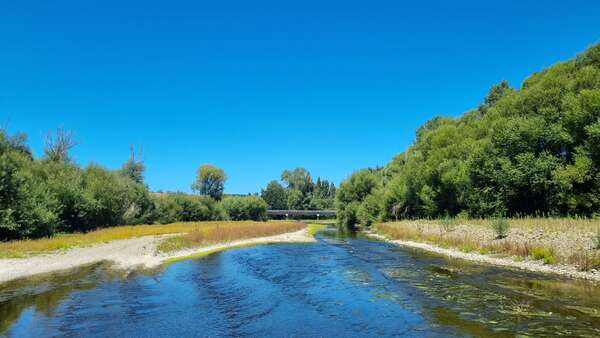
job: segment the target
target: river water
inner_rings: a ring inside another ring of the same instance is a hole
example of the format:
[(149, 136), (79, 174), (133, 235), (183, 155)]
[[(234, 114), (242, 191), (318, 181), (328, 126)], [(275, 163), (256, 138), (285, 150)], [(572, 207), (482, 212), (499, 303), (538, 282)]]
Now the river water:
[(236, 249), (171, 264), (158, 271), (139, 272), (126, 276), (119, 276), (102, 264), (78, 269), (66, 274), (41, 277), (0, 285), (0, 337), (193, 337), (197, 336), (318, 337), (404, 336), (409, 337), (496, 337), (533, 336), (600, 337), (600, 286), (586, 282), (563, 280), (547, 276), (453, 260), (329, 230), (318, 234), (318, 243), (266, 245)]

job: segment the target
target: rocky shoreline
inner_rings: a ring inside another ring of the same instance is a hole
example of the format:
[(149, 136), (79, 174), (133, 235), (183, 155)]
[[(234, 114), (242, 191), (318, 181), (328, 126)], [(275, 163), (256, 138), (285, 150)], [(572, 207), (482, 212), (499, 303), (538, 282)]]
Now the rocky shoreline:
[(521, 260), (517, 260), (513, 257), (495, 257), (491, 255), (472, 252), (465, 252), (452, 248), (445, 248), (427, 243), (405, 240), (393, 240), (374, 232), (367, 232), (369, 236), (380, 240), (384, 240), (397, 245), (402, 246), (419, 249), (455, 258), (463, 259), (471, 261), (499, 266), (521, 269), (522, 270), (541, 273), (554, 274), (566, 277), (588, 280), (595, 282), (600, 282), (600, 270), (580, 271), (574, 265), (558, 264), (545, 264), (539, 260), (533, 260), (527, 259)]

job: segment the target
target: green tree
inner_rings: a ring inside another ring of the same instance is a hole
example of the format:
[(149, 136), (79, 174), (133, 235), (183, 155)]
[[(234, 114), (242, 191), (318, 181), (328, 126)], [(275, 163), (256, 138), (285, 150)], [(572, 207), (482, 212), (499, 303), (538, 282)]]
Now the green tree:
[[(571, 60), (556, 64), (527, 78), (520, 89), (511, 88), (506, 81), (492, 86), (478, 109), (469, 111), (457, 118), (439, 116), (428, 121), (417, 130), (415, 142), (406, 150), (392, 159), (373, 179), (353, 175), (341, 184), (336, 197), (338, 213), (341, 222), (366, 224), (378, 219), (452, 216), (462, 213), (477, 217), (524, 215), (559, 215), (572, 214), (595, 216), (600, 205), (600, 96), (600, 43)], [(361, 186), (378, 188), (362, 190)]]
[(59, 231), (70, 232), (84, 230), (91, 228), (87, 225), (91, 214), (96, 206), (96, 201), (84, 184), (84, 173), (82, 169), (73, 163), (67, 162), (44, 160), (40, 164), (37, 174), (46, 184), (48, 191), (57, 199), (57, 206), (56, 211), (58, 218)]
[(296, 210), (303, 210), (304, 208), (304, 197), (301, 191), (293, 188), (289, 188), (285, 190), (286, 195), (286, 199), (287, 209)]
[(44, 152), (47, 159), (53, 161), (66, 162), (71, 160), (69, 155), (69, 151), (76, 146), (77, 142), (75, 141), (73, 133), (64, 129), (61, 127), (56, 130), (54, 134), (50, 133), (46, 135)]
[(129, 178), (135, 182), (140, 184), (144, 184), (144, 178), (145, 166), (142, 160), (136, 160), (135, 153), (132, 146), (130, 149), (130, 156), (128, 160), (124, 163), (121, 169), (122, 175)]
[(323, 209), (329, 209), (334, 207), (334, 202), (336, 189), (334, 184), (329, 182), (318, 177), (313, 190), (310, 196), (309, 208), (312, 209), (322, 210)]
[[(338, 223), (347, 226), (352, 226), (358, 222), (358, 212), (360, 205), (366, 197), (370, 195), (380, 184), (380, 178), (372, 169), (363, 169), (354, 172), (349, 178), (341, 183), (336, 195), (336, 204)], [(362, 216), (366, 219), (365, 209)]]
[(287, 188), (295, 189), (299, 191), (304, 195), (306, 195), (312, 191), (314, 186), (310, 173), (304, 168), (300, 167), (291, 170), (285, 170), (281, 175), (281, 179), (287, 184)]
[(268, 183), (265, 189), (261, 191), (261, 196), (269, 206), (270, 209), (281, 210), (287, 208), (287, 202), (286, 191), (284, 187), (276, 181), (273, 180)]
[(356, 211), (356, 221), (362, 226), (368, 227), (380, 219), (382, 213), (383, 205), (382, 197), (381, 193), (375, 192), (366, 196), (364, 200), (361, 202)]
[(227, 178), (224, 170), (213, 165), (205, 164), (200, 166), (197, 172), (197, 177), (195, 181), (192, 185), (192, 189), (198, 192), (202, 195), (206, 195), (218, 200), (222, 199), (224, 188), (224, 183)]
[(484, 105), (487, 107), (491, 106), (501, 99), (504, 96), (513, 92), (514, 88), (511, 87), (506, 80), (502, 80), (501, 82), (497, 84), (492, 86), (484, 100)]
[(57, 201), (49, 192), (40, 177), (35, 174), (37, 165), (30, 156), (30, 151), (23, 145), (24, 138), (14, 138), (7, 135), (4, 130), (0, 130), (0, 239), (4, 240), (28, 237), (38, 237), (52, 235), (56, 228), (58, 221), (56, 213)]

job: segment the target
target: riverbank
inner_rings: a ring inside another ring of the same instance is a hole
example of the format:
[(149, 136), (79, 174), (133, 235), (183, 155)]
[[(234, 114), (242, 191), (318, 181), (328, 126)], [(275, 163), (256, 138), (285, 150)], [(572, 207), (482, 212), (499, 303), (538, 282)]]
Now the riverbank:
[(277, 232), (266, 234), (271, 235), (286, 232), (290, 232), (293, 227), (305, 227), (302, 222), (278, 220), (280, 221), (209, 221), (181, 222), (166, 224), (135, 225), (110, 227), (83, 233), (77, 233), (61, 234), (46, 238), (17, 240), (5, 242), (0, 242), (0, 258), (23, 258), (41, 254), (104, 243), (111, 241), (138, 237), (183, 234), (197, 233), (201, 235), (198, 239), (216, 242), (225, 241), (230, 238), (238, 239), (242, 236), (260, 237), (266, 227)]
[(369, 234), (374, 237), (386, 240), (398, 245), (419, 249), (451, 257), (500, 266), (509, 267), (536, 272), (555, 274), (563, 276), (600, 282), (600, 251), (592, 247), (595, 224), (581, 223), (555, 222), (536, 226), (531, 222), (511, 222), (510, 230), (505, 238), (497, 239), (493, 230), (484, 220), (478, 220), (473, 222), (451, 223), (447, 221), (416, 220), (376, 224)]
[(167, 239), (180, 236), (176, 234), (170, 234), (154, 236), (147, 236), (115, 240), (105, 243), (91, 245), (83, 247), (78, 247), (20, 258), (12, 258), (0, 259), (0, 283), (46, 273), (57, 272), (104, 261), (111, 262), (115, 269), (128, 271), (139, 268), (152, 268), (174, 260), (207, 254), (235, 247), (273, 243), (288, 243), (311, 242), (315, 241), (306, 228), (296, 231), (267, 236), (229, 240), (218, 243), (179, 250), (166, 252), (159, 250), (159, 246)]

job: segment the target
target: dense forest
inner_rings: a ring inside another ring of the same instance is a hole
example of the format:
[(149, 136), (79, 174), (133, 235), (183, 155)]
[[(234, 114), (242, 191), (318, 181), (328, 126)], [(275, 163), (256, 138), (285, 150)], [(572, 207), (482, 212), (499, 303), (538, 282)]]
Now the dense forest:
[(520, 89), (513, 88), (505, 81), (493, 86), (479, 107), (456, 118), (442, 116), (433, 118), (417, 130), (414, 142), (407, 150), (397, 155), (385, 167), (364, 169), (355, 172), (339, 186), (336, 201), (339, 222), (346, 225), (360, 224), (367, 227), (375, 221), (403, 218), (425, 218), (461, 216), (470, 217), (545, 215), (575, 215), (593, 217), (600, 213), (600, 43), (570, 60), (556, 64), (532, 75), (524, 81)]

